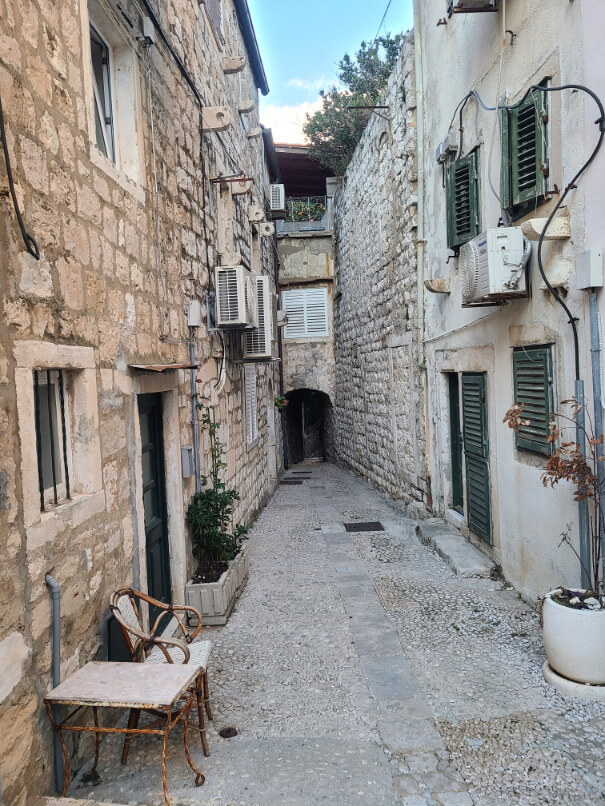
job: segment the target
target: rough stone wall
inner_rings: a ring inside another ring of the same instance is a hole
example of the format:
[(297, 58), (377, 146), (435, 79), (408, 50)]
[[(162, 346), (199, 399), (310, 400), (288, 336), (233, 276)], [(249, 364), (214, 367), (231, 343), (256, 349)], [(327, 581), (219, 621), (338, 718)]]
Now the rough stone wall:
[[(140, 182), (133, 182), (95, 151), (90, 118), (90, 71), (83, 45), (88, 34), (86, 0), (0, 0), (0, 85), (13, 172), (26, 225), (42, 248), (39, 263), (25, 253), (6, 186), (4, 162), (0, 161), (0, 427), (0, 682), (1, 794), (7, 804), (24, 804), (28, 796), (52, 789), (52, 737), (40, 699), (50, 687), (50, 605), (44, 573), (54, 573), (62, 588), (62, 676), (102, 653), (100, 627), (111, 590), (141, 579), (136, 515), (134, 418), (139, 377), (128, 369), (129, 364), (188, 361), (187, 301), (196, 295), (203, 301), (210, 267), (218, 263), (218, 187), (203, 181), (199, 151), (206, 161), (206, 177), (242, 172), (255, 179), (250, 194), (233, 198), (233, 242), (245, 260), (250, 260), (249, 203), (264, 205), (267, 183), (260, 139), (249, 139), (247, 131), (258, 124), (258, 103), (245, 124), (236, 107), (245, 94), (257, 100), (258, 93), (248, 65), (241, 77), (223, 75), (221, 57), (246, 53), (231, 2), (225, 2), (224, 45), (219, 50), (201, 4), (180, 0), (155, 5), (166, 35), (192, 75), (207, 106), (229, 106), (234, 122), (228, 131), (200, 136), (200, 113), (193, 96), (160, 40), (146, 52), (133, 41), (135, 55)], [(16, 341), (93, 348), (102, 483), (99, 492), (41, 516), (33, 525), (25, 522), (24, 494), (26, 435), (18, 423)], [(201, 387), (218, 407), (229, 447), (228, 483), (241, 492), (237, 518), (246, 522), (268, 496), (270, 471), (266, 456), (268, 383), (279, 388), (274, 364), (258, 366), (259, 442), (251, 451), (246, 451), (243, 405), (243, 377), (236, 338), (225, 338), (227, 361), (219, 339), (198, 328), (195, 345)], [(172, 372), (178, 403), (176, 436), (183, 445), (192, 445), (189, 374)], [(175, 484), (184, 511), (194, 482), (181, 483), (179, 467)], [(271, 243), (261, 243), (261, 266), (273, 274)], [(154, 149), (150, 133), (153, 113), (158, 194), (154, 190)]]
[(384, 92), (382, 103), (389, 105), (384, 118), (374, 113), (335, 197), (335, 340), (336, 396), (330, 443), (336, 460), (400, 500), (420, 508), (428, 501), (425, 466), (424, 385), (423, 371), (418, 365), (418, 312), (416, 282), (416, 224), (415, 89), (413, 36), (408, 35), (397, 66)]

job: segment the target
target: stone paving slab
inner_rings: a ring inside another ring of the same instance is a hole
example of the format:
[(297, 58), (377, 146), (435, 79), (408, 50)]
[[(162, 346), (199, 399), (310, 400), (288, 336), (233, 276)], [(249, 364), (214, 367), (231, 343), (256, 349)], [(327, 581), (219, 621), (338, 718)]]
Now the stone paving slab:
[[(545, 683), (541, 671), (544, 660), (537, 614), (502, 584), (485, 577), (458, 576), (440, 556), (418, 540), (415, 522), (405, 518), (402, 508), (347, 472), (329, 465), (313, 465), (314, 487), (280, 487), (250, 533), (250, 580), (227, 625), (207, 630), (214, 644), (209, 673), (215, 720), (209, 727), (211, 758), (203, 758), (195, 735), (191, 741), (194, 758), (207, 776), (204, 786), (196, 789), (182, 752), (182, 733), (178, 728), (169, 743), (168, 780), (173, 806), (312, 806), (335, 804), (426, 806), (584, 806), (605, 801), (605, 706), (563, 697)], [(98, 788), (70, 786), (70, 792), (95, 802), (161, 805), (160, 746), (152, 739), (134, 741), (127, 767), (119, 765), (120, 743), (108, 738), (101, 750), (102, 783)], [(380, 520), (385, 533), (345, 533), (342, 522)], [(239, 735), (226, 741), (217, 732), (224, 727), (235, 727)]]
[(447, 563), (458, 576), (469, 578), (476, 577), (489, 578), (494, 564), (480, 551), (469, 543), (457, 529), (441, 519), (430, 519), (419, 523), (417, 528), (417, 532), (421, 542), (432, 547)]

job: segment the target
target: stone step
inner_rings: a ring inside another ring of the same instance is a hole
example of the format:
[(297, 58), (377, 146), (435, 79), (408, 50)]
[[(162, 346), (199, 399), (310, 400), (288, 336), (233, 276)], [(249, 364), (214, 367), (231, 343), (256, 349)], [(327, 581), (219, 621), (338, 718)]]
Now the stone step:
[(489, 578), (493, 567), (492, 561), (478, 549), (468, 542), (459, 530), (442, 519), (434, 518), (420, 522), (416, 529), (417, 535), (422, 543), (431, 547), (439, 554), (458, 576)]
[(110, 804), (96, 801), (76, 799), (67, 797), (66, 798), (56, 797), (39, 797), (28, 800), (27, 806), (120, 806), (114, 802)]

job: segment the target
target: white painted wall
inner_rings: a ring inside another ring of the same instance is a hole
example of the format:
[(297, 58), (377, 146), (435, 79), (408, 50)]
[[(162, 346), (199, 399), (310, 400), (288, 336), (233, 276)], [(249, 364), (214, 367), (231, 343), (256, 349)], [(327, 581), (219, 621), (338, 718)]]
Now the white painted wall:
[[(501, 49), (504, 44), (500, 93), (506, 92), (510, 103), (520, 99), (529, 85), (551, 75), (551, 84), (603, 82), (603, 45), (598, 38), (603, 29), (605, 10), (598, 1), (557, 3), (556, 13), (550, 0), (502, 0), (498, 13), (460, 14), (437, 27), (446, 5), (442, 0), (417, 1), (423, 58), (425, 133), (425, 277), (432, 278), (451, 277), (450, 295), (425, 293), (426, 317), (426, 353), (429, 396), (430, 462), (434, 506), (442, 515), (451, 502), (450, 438), (445, 371), (487, 371), (488, 388), (490, 460), (494, 549), (483, 546), (503, 567), (505, 575), (528, 597), (537, 597), (559, 583), (578, 584), (580, 567), (569, 549), (558, 549), (560, 531), (571, 521), (577, 534), (577, 509), (568, 490), (545, 490), (540, 483), (543, 459), (515, 448), (513, 434), (501, 419), (513, 400), (512, 347), (553, 342), (555, 346), (555, 394), (559, 402), (574, 395), (574, 361), (571, 328), (563, 311), (542, 288), (535, 257), (532, 261), (530, 299), (513, 301), (503, 308), (463, 309), (456, 259), (447, 262), (446, 199), (441, 167), (435, 161), (436, 146), (445, 138), (456, 107), (470, 89), (477, 89), (487, 106), (496, 105)], [(572, 239), (549, 243), (543, 253), (548, 276), (565, 269), (569, 275), (566, 302), (579, 320), (581, 371), (589, 390), (590, 356), (585, 325), (586, 305), (584, 293), (575, 289), (575, 256), (585, 248), (585, 241), (598, 242), (603, 219), (603, 201), (589, 204), (603, 182), (603, 156), (568, 199)], [(549, 94), (550, 186), (565, 187), (581, 164), (596, 135), (593, 110), (586, 114), (583, 94), (567, 92)], [(499, 204), (488, 184), (489, 170), (499, 191), (500, 140), (497, 128), (490, 160), (496, 115), (470, 101), (464, 114), (464, 154), (480, 145), (480, 188), (481, 230), (498, 225)], [(550, 202), (528, 217), (546, 216), (552, 206)], [(583, 35), (593, 52), (583, 62)], [(512, 47), (510, 35), (502, 36), (506, 28), (516, 34)]]

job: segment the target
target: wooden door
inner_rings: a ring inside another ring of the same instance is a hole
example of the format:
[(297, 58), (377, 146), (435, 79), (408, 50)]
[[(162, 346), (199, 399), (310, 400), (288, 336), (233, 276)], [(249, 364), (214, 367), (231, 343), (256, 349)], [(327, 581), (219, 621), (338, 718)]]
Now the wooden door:
[(463, 373), (462, 380), (463, 433), (466, 474), (467, 517), (469, 528), (487, 542), (492, 543), (490, 493), (489, 466), (489, 449), (486, 388), (486, 373)]

